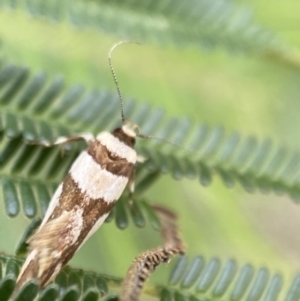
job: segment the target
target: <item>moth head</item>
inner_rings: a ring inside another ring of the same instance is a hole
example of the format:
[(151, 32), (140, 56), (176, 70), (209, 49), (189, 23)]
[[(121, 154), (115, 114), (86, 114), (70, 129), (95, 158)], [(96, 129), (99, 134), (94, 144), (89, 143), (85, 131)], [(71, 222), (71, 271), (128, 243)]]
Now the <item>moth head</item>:
[(135, 125), (131, 120), (127, 120), (123, 122), (122, 128), (123, 132), (128, 136), (134, 138), (138, 136), (139, 136), (139, 127), (136, 123)]

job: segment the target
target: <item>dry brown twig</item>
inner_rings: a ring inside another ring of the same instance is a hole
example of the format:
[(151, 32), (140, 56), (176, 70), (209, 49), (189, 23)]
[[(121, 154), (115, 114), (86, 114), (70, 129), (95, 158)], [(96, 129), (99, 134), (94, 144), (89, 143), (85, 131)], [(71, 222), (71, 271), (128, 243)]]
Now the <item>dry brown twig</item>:
[(122, 284), (121, 291), (119, 298), (120, 301), (138, 301), (145, 283), (150, 276), (159, 264), (164, 263), (168, 263), (173, 255), (179, 254), (183, 255), (185, 252), (185, 247), (182, 240), (179, 235), (177, 224), (177, 217), (174, 213), (163, 207), (159, 206), (152, 206), (159, 218), (161, 223), (161, 232), (164, 239), (164, 244), (156, 248), (144, 252), (136, 257), (129, 268)]

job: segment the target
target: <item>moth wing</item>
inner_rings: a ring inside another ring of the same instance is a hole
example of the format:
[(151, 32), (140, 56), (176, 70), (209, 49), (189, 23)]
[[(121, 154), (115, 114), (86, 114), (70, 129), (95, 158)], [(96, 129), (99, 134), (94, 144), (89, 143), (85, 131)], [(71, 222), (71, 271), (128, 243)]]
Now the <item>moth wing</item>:
[(59, 272), (62, 267), (62, 260), (61, 256), (70, 246), (69, 240), (64, 238), (68, 235), (69, 224), (71, 216), (70, 212), (65, 211), (62, 215), (55, 219), (49, 221), (42, 225), (34, 235), (28, 240), (29, 246), (29, 252), (18, 277), (15, 289), (15, 293), (27, 282), (32, 279), (36, 279), (41, 287), (43, 287), (53, 280), (53, 279)]

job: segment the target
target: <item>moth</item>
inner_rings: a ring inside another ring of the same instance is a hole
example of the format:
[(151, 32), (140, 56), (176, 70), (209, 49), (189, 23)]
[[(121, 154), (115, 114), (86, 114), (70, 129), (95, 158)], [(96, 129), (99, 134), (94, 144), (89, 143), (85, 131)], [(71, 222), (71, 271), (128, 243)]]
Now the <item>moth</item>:
[(63, 181), (58, 187), (51, 200), (41, 225), (29, 240), (29, 252), (21, 270), (15, 288), (15, 293), (28, 281), (33, 278), (37, 280), (41, 288), (51, 282), (72, 257), (75, 253), (102, 224), (128, 184), (131, 193), (134, 187), (133, 183), (134, 167), (137, 160), (137, 155), (134, 148), (136, 136), (142, 136), (137, 133), (137, 126), (125, 120), (123, 109), (123, 101), (111, 61), (111, 55), (114, 49), (121, 44), (130, 41), (121, 41), (113, 46), (109, 53), (109, 63), (118, 92), (120, 98), (122, 125), (111, 133), (107, 132), (101, 132), (95, 137), (91, 134), (85, 134), (72, 137), (61, 137), (51, 145), (62, 144), (73, 141), (84, 140), (87, 144), (87, 149), (82, 152), (72, 165), (70, 170)]

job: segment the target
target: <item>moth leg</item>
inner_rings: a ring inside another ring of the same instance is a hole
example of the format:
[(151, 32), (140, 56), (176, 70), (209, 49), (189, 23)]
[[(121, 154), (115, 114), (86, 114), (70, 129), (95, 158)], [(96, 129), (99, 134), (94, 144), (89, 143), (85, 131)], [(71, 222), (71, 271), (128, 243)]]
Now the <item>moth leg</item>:
[(162, 263), (168, 263), (171, 259), (172, 255), (185, 253), (185, 247), (183, 242), (179, 235), (177, 224), (176, 225), (177, 218), (175, 214), (167, 209), (159, 206), (153, 206), (153, 208), (156, 212), (161, 222), (161, 232), (164, 239), (164, 244), (161, 246), (144, 252), (136, 257), (129, 268), (122, 284), (119, 299), (121, 301), (138, 301), (145, 283), (149, 277), (154, 271), (157, 266)]
[(137, 155), (137, 162), (142, 163), (144, 163), (148, 158), (144, 156), (140, 155)]
[(83, 140), (86, 141), (87, 144), (89, 144), (95, 140), (95, 137), (90, 133), (84, 133), (79, 135), (73, 136), (68, 136), (70, 137), (63, 136), (59, 137), (53, 142), (52, 143), (42, 142), (37, 143), (37, 144), (42, 145), (46, 147), (50, 147), (56, 145), (60, 145), (75, 141), (79, 141)]
[[(133, 203), (133, 196), (135, 188), (135, 183), (136, 169), (134, 168), (129, 178), (127, 186), (129, 189), (128, 202), (131, 206)], [(146, 161), (147, 159), (146, 157), (139, 155), (137, 157), (137, 162), (142, 163)]]
[(134, 167), (129, 178), (127, 186), (128, 186), (129, 192), (128, 199), (129, 205), (132, 205), (133, 203), (133, 196), (135, 188), (135, 169)]

